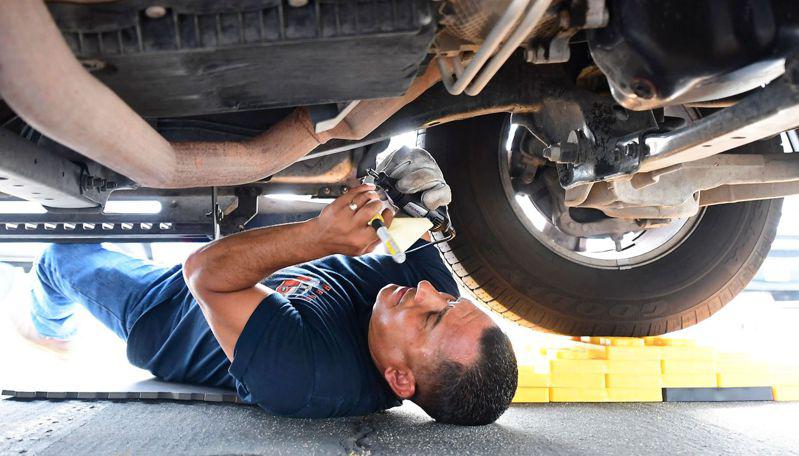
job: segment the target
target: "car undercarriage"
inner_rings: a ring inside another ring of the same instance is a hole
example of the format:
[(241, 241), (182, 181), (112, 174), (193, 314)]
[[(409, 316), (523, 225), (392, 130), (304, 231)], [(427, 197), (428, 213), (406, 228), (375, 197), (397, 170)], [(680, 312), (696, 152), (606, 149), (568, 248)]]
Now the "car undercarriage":
[[(339, 196), (365, 176), (393, 137), (409, 132), (436, 157), (453, 189), (452, 218), (460, 236), (439, 246), (454, 272), (486, 305), (513, 321), (562, 333), (585, 335), (655, 335), (689, 326), (715, 313), (750, 280), (773, 239), (781, 197), (799, 194), (799, 163), (794, 153), (799, 145), (799, 7), (791, 0), (642, 1), (638, 0), (246, 0), (227, 2), (177, 0), (155, 4), (138, 0), (31, 2), (14, 0), (0, 11), (0, 184), (2, 203), (39, 203), (0, 212), (0, 240), (58, 242), (208, 240), (247, 228), (308, 219), (320, 210), (317, 204), (266, 198), (283, 192), (325, 199)], [(111, 211), (109, 205), (150, 201), (157, 210)]]

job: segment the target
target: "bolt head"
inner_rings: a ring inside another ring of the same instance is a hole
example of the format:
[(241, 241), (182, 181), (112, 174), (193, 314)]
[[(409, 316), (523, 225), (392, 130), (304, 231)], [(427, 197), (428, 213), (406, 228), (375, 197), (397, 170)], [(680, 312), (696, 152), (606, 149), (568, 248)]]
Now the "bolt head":
[(543, 151), (544, 156), (550, 160), (557, 163), (574, 163), (578, 161), (580, 148), (578, 144), (566, 142), (567, 143), (561, 143), (550, 146)]
[(654, 85), (648, 80), (643, 78), (636, 78), (632, 80), (632, 81), (630, 86), (634, 94), (639, 97), (643, 99), (650, 99), (654, 97), (656, 92)]
[(167, 12), (166, 8), (162, 6), (158, 5), (154, 5), (146, 8), (145, 10), (145, 14), (148, 18), (155, 19), (161, 18), (165, 16)]
[(548, 159), (554, 161), (559, 161), (561, 150), (560, 144), (554, 144), (549, 146), (548, 146), (543, 149), (543, 156)]
[(568, 10), (563, 10), (559, 13), (558, 17), (559, 25), (562, 29), (567, 29), (571, 27), (571, 15)]
[(628, 111), (624, 108), (622, 106), (614, 105), (612, 108), (613, 113), (616, 118), (620, 121), (624, 121), (628, 120), (630, 116)]

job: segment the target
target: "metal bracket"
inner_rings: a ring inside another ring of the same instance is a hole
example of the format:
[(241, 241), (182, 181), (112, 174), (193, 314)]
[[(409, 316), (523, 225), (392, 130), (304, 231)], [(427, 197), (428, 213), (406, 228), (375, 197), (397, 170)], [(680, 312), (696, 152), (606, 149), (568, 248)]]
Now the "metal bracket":
[(251, 221), (258, 213), (258, 200), (263, 190), (259, 187), (237, 187), (234, 191), (237, 201), (235, 206), (228, 212), (223, 212), (221, 222), (219, 225), (219, 232), (222, 236), (232, 234), (244, 230), (247, 223)]
[(81, 195), (90, 200), (99, 203), (103, 209), (112, 192), (119, 190), (132, 190), (138, 188), (138, 185), (126, 177), (100, 165), (95, 163), (89, 163), (81, 170), (80, 183), (80, 189)]
[[(346, 118), (346, 117), (360, 102), (360, 100), (356, 100), (345, 103), (338, 103), (334, 105), (325, 105), (336, 107), (330, 112), (322, 113), (317, 109), (311, 111), (311, 117), (315, 124), (315, 133), (321, 133), (333, 129)], [(324, 120), (318, 120), (317, 117), (320, 117)]]
[(642, 160), (640, 171), (650, 171), (667, 167), (683, 162), (701, 159), (795, 128), (799, 123), (799, 59), (793, 59), (793, 63), (786, 69), (786, 75), (732, 106), (721, 110), (697, 121), (693, 125), (666, 133), (645, 135), (641, 144), (646, 146), (648, 153)]
[[(609, 14), (604, 0), (590, 0), (586, 2), (571, 2), (572, 10), (562, 10), (559, 14), (561, 31), (547, 42), (536, 42), (534, 39), (525, 52), (525, 61), (536, 64), (566, 63), (570, 58), (570, 40), (580, 30), (601, 28), (607, 25), (609, 18)], [(581, 22), (575, 25), (574, 20)]]
[(684, 218), (697, 214), (701, 206), (784, 196), (786, 194), (795, 194), (799, 189), (799, 158), (793, 154), (723, 154), (676, 165), (665, 169), (636, 174), (631, 177), (593, 184), (587, 193), (566, 190), (565, 204), (570, 207), (585, 207), (600, 210), (611, 217), (630, 218)]
[(74, 209), (99, 208), (98, 202), (81, 194), (81, 178), (83, 171), (80, 166), (30, 142), (5, 129), (0, 129), (0, 191), (19, 198), (40, 203), (45, 206)]

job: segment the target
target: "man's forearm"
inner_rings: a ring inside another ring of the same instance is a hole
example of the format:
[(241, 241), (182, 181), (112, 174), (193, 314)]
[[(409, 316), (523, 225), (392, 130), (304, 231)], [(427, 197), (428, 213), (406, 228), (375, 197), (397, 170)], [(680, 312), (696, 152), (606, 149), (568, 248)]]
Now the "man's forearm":
[(332, 249), (318, 241), (317, 218), (304, 222), (262, 228), (241, 232), (213, 242), (205, 246), (190, 256), (184, 264), (185, 274), (194, 284), (200, 284), (204, 290), (217, 293), (228, 293), (250, 288), (279, 269), (326, 256), (332, 253)]

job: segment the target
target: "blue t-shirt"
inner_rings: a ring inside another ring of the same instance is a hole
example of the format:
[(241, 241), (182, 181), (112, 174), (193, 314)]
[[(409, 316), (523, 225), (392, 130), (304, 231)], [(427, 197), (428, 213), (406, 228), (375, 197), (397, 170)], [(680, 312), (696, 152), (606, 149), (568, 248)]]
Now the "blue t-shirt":
[[(374, 365), (368, 349), (367, 332), (373, 304), (379, 290), (390, 283), (413, 287), (421, 280), (429, 280), (437, 289), (458, 296), (457, 286), (434, 246), (428, 246), (408, 255), (405, 263), (397, 264), (387, 255), (367, 255), (359, 257), (331, 256), (277, 271), (262, 283), (277, 292), (264, 299), (250, 317), (237, 342), (232, 365), (221, 350), (198, 306), (186, 287), (179, 269), (173, 270), (175, 284), (168, 288), (170, 296), (144, 314), (133, 327), (128, 342), (128, 356), (132, 363), (168, 381), (190, 382), (222, 387), (236, 388), (241, 399), (258, 405), (275, 414), (302, 417), (324, 417), (362, 415), (396, 406), (400, 403)], [(427, 244), (419, 240), (412, 248)]]

